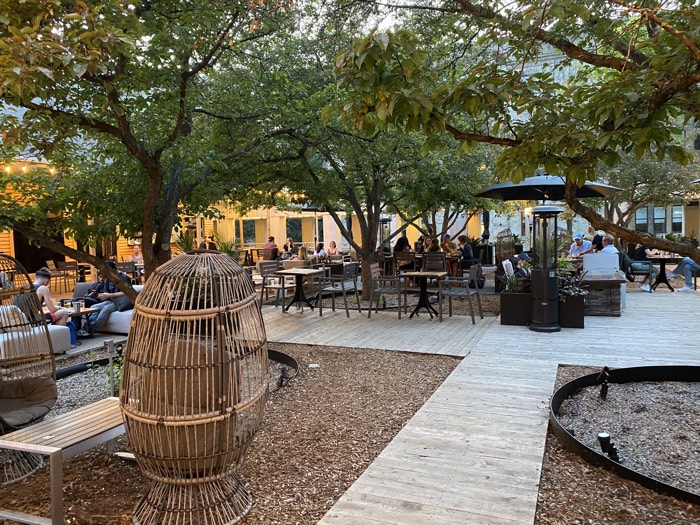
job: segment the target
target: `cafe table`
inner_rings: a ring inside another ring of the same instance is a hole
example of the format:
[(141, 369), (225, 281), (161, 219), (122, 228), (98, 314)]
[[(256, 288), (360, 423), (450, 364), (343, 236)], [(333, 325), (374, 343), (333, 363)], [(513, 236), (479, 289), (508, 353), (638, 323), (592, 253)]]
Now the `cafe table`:
[(290, 275), (295, 277), (295, 292), (289, 304), (283, 308), (283, 312), (287, 312), (292, 305), (296, 303), (306, 304), (313, 310), (314, 306), (305, 295), (303, 289), (303, 281), (304, 277), (312, 277), (324, 274), (324, 269), (320, 268), (290, 268), (275, 272), (275, 275), (284, 277)]
[(427, 282), (429, 278), (441, 279), (449, 274), (445, 271), (409, 271), (401, 274), (400, 277), (413, 278), (417, 278), (419, 281), (419, 287), (420, 287), (418, 303), (409, 317), (410, 318), (417, 314), (420, 308), (426, 308), (432, 320), (433, 314), (438, 315), (438, 313), (429, 302), (429, 297), (427, 287)]
[(652, 286), (652, 290), (655, 290), (659, 284), (665, 284), (673, 293), (674, 289), (668, 280), (666, 274), (666, 263), (679, 263), (683, 258), (675, 254), (663, 254), (661, 255), (652, 255), (648, 256), (648, 260), (655, 264), (659, 263), (659, 272)]

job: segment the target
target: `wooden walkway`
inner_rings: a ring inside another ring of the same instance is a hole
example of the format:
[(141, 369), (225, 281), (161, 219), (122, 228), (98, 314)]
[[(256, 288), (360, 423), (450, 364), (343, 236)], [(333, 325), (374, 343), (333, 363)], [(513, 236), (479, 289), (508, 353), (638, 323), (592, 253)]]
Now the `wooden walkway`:
[[(324, 524), (388, 524), (405, 525), (438, 524), (531, 525), (534, 520), (547, 427), (548, 405), (559, 363), (616, 367), (655, 364), (700, 364), (700, 294), (640, 293), (627, 295), (627, 308), (620, 318), (586, 317), (586, 330), (568, 329), (556, 334), (539, 334), (522, 327), (505, 327), (486, 319), (473, 327), (466, 318), (452, 320), (457, 326), (444, 325), (449, 336), (441, 336), (441, 326), (428, 318), (398, 320), (392, 313), (368, 320), (356, 313), (350, 321), (337, 312), (334, 317), (319, 319), (316, 313), (292, 314), (284, 321), (271, 310), (264, 310), (269, 340), (368, 347), (440, 352), (465, 356), (457, 368), (319, 523)], [(396, 344), (376, 344), (396, 337)]]
[(350, 318), (346, 317), (345, 308), (337, 308), (335, 312), (325, 308), (322, 316), (306, 307), (303, 311), (291, 308), (287, 313), (282, 313), (281, 307), (277, 308), (265, 305), (263, 312), (268, 341), (320, 345), (331, 345), (355, 348), (368, 348), (456, 356), (465, 356), (479, 339), (497, 319), (493, 317), (487, 317), (482, 320), (476, 317), (476, 324), (472, 325), (470, 317), (454, 316), (450, 319), (445, 313), (442, 324), (435, 315), (432, 319), (424, 312), (410, 320), (407, 314), (399, 320), (396, 310), (372, 312), (372, 317), (368, 319), (366, 309), (362, 313), (350, 310)]

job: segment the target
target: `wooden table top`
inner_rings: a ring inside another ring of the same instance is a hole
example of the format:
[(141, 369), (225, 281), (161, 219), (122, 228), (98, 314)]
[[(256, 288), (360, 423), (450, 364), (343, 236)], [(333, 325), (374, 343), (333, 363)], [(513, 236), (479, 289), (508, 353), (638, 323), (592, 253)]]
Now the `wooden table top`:
[(324, 269), (302, 268), (290, 268), (288, 269), (280, 270), (274, 273), (281, 275), (314, 275), (319, 274), (324, 272)]
[(403, 272), (398, 276), (403, 277), (444, 277), (449, 274), (445, 271), (410, 271), (408, 272)]

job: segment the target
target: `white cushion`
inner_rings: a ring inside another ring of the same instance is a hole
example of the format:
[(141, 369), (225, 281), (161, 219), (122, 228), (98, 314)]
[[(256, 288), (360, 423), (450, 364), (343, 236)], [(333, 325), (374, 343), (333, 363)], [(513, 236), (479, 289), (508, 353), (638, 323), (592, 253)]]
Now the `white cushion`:
[[(0, 333), (0, 358), (6, 358), (36, 355), (48, 351), (48, 348), (44, 349), (46, 342), (42, 326), (32, 328), (25, 332), (14, 332)], [(70, 339), (70, 329), (66, 326), (52, 325), (48, 325), (49, 334), (54, 352), (55, 353), (64, 353), (71, 348)]]
[(4, 332), (27, 331), (30, 329), (27, 318), (20, 308), (14, 305), (8, 305), (6, 306), (0, 306), (0, 331)]
[(121, 312), (117, 311), (111, 313), (107, 321), (100, 331), (103, 332), (121, 334), (128, 334), (132, 317), (133, 309)]

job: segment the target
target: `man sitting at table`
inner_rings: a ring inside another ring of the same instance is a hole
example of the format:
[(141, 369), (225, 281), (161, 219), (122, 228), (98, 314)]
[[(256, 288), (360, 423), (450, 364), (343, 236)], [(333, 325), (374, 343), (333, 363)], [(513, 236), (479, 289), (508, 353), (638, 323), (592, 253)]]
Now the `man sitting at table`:
[(684, 257), (679, 263), (677, 267), (670, 274), (675, 278), (679, 277), (682, 272), (685, 279), (685, 286), (675, 291), (686, 293), (693, 292), (692, 283), (692, 275), (694, 271), (700, 271), (700, 265), (689, 257)]
[[(649, 264), (648, 261), (650, 261), (649, 257), (659, 254), (658, 250), (648, 248), (647, 246), (639, 244), (637, 247), (634, 258), (631, 262), (631, 267), (632, 271), (649, 271), (648, 275), (643, 280), (640, 289), (647, 292), (654, 291), (650, 288), (658, 274), (658, 269), (653, 264)], [(646, 261), (643, 263), (640, 261)]]
[(584, 240), (582, 233), (576, 233), (574, 236), (574, 241), (571, 246), (568, 255), (570, 257), (580, 257), (585, 254), (591, 252), (593, 248), (591, 241)]
[[(89, 320), (94, 332), (100, 331), (107, 321), (112, 312), (118, 310), (117, 306), (112, 300), (125, 295), (117, 286), (108, 279), (103, 280), (102, 292), (97, 295), (100, 302), (91, 307), (100, 311), (89, 315)], [(130, 284), (130, 277), (123, 272), (119, 272), (120, 278)], [(109, 260), (105, 263), (116, 271), (116, 262)], [(77, 333), (82, 336), (89, 335), (83, 329)]]
[(615, 254), (619, 253), (617, 249), (614, 245), (614, 238), (611, 234), (607, 234), (603, 236), (602, 242), (603, 248), (598, 253), (611, 253)]

